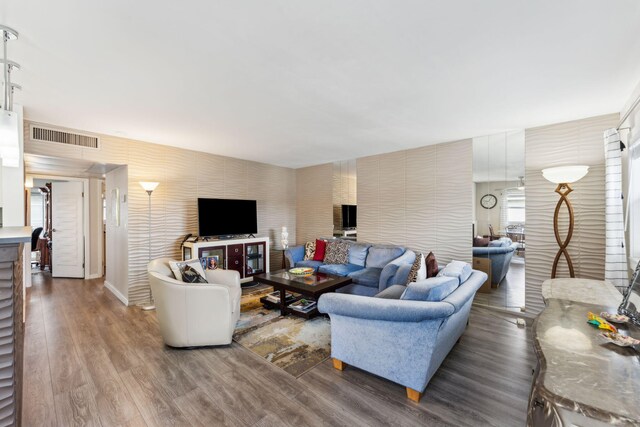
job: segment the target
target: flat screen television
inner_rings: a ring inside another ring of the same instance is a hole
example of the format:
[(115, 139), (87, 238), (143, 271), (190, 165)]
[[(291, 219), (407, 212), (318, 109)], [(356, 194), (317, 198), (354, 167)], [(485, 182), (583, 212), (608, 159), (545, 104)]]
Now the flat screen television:
[(342, 205), (342, 225), (343, 229), (357, 228), (357, 205)]
[(222, 236), (246, 234), (253, 234), (257, 233), (257, 205), (255, 200), (222, 199), (198, 198), (198, 216), (199, 236), (203, 237), (214, 236)]

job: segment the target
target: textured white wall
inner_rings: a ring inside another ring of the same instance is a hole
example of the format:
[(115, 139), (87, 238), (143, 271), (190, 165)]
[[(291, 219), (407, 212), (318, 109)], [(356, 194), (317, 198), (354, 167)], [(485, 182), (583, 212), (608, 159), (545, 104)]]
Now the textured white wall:
[(333, 231), (333, 165), (329, 163), (310, 167), (296, 169), (297, 195), (296, 238), (289, 237), (289, 240), (301, 244), (319, 238), (331, 238)]
[(439, 262), (448, 262), (453, 259), (471, 262), (473, 189), (472, 174), (472, 144), (471, 139), (357, 159), (358, 241), (397, 244), (426, 253), (433, 251)]
[[(127, 248), (128, 260), (127, 297), (131, 305), (142, 301), (148, 296), (148, 283), (146, 273), (148, 258), (148, 196), (140, 186), (138, 181), (157, 181), (161, 183), (152, 195), (152, 258), (167, 257), (180, 258), (179, 244), (186, 233), (197, 233), (197, 197), (207, 197), (256, 199), (258, 208), (258, 234), (275, 239), (283, 225), (290, 229), (290, 239), (295, 242), (296, 204), (296, 170), (160, 145), (102, 135), (100, 150), (50, 143), (44, 143), (30, 140), (27, 132), (25, 136), (25, 152), (48, 156), (81, 159), (128, 166), (127, 196), (128, 224)], [(279, 268), (281, 261), (279, 252), (272, 251), (270, 264), (272, 268)], [(27, 130), (29, 123), (24, 123)]]

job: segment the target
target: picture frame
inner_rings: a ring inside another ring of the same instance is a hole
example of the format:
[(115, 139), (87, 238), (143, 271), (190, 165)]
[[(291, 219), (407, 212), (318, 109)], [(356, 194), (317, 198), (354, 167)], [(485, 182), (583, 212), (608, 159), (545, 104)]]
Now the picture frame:
[(215, 255), (216, 256), (211, 256), (204, 258), (206, 259), (205, 270), (214, 270), (219, 268), (220, 267), (219, 262), (219, 256)]

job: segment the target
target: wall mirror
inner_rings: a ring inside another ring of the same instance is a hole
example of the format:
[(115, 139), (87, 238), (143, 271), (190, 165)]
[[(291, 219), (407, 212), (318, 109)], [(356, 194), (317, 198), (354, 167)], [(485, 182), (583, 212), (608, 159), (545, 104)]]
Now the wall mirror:
[(356, 240), (357, 236), (357, 182), (356, 159), (333, 162), (333, 222), (334, 236), (339, 237)]
[(473, 268), (488, 273), (489, 278), (476, 295), (476, 303), (505, 310), (516, 311), (524, 310), (525, 302), (525, 265), (526, 243), (525, 198), (526, 199), (524, 134), (522, 130), (484, 136), (473, 138), (473, 189), (474, 193), (473, 254)]

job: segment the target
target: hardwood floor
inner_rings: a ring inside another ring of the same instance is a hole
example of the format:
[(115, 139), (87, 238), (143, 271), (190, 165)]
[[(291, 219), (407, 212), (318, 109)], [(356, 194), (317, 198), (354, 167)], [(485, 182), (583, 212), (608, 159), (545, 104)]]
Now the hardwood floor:
[(33, 287), (27, 291), (23, 425), (28, 426), (161, 426), (165, 425), (204, 426), (374, 426), (391, 425), (520, 426), (525, 424), (527, 402), (535, 359), (530, 342), (530, 332), (484, 309), (474, 308), (468, 329), (432, 380), (419, 404), (408, 401), (404, 387), (349, 366), (343, 371), (335, 370), (330, 359), (296, 379), (236, 343), (229, 346), (191, 350), (170, 349), (162, 344), (154, 312), (125, 307), (97, 280), (51, 279), (46, 273), (33, 275)]

